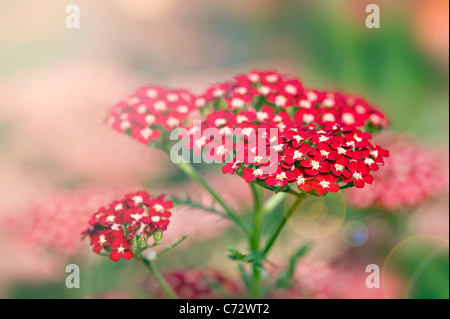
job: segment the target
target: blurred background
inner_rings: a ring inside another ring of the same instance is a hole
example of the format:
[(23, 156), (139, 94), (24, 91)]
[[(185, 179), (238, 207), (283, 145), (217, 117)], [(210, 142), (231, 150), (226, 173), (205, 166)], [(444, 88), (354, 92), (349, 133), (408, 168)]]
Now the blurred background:
[[(360, 94), (387, 113), (392, 123), (390, 131), (377, 137), (384, 148), (391, 149), (391, 173), (378, 176), (381, 184), (360, 194), (346, 193), (345, 221), (331, 234), (312, 240), (312, 249), (299, 265), (296, 284), (287, 292), (273, 292), (267, 297), (298, 298), (449, 298), (449, 270), (448, 247), (449, 225), (448, 207), (449, 83), (449, 2), (445, 0), (409, 1), (320, 0), (310, 1), (250, 0), (243, 1), (109, 0), (36, 1), (2, 0), (0, 7), (0, 298), (147, 298), (159, 296), (145, 270), (131, 262), (114, 263), (88, 252), (88, 242), (80, 242), (80, 233), (95, 210), (126, 192), (145, 189), (152, 193), (179, 193), (195, 187), (157, 150), (146, 148), (124, 135), (118, 134), (103, 124), (109, 107), (140, 86), (151, 83), (183, 88), (199, 93), (207, 86), (253, 68), (272, 69), (299, 77), (306, 86)], [(226, 247), (232, 245), (245, 250), (246, 246), (239, 233), (218, 217), (201, 211), (183, 208), (175, 210), (166, 240), (190, 233), (189, 239), (158, 263), (186, 298), (223, 297), (202, 281), (206, 275), (227, 283), (226, 293), (234, 297), (242, 296), (235, 264), (226, 258)], [(231, 176), (222, 176), (219, 169), (206, 167), (203, 174), (245, 215), (250, 202), (246, 183)], [(273, 260), (283, 263), (292, 251), (307, 239), (291, 224), (273, 251)], [(81, 266), (81, 289), (65, 288), (65, 265), (75, 263)], [(380, 289), (368, 289), (365, 284), (367, 264), (377, 264), (383, 271)], [(376, 3), (380, 6), (381, 29), (366, 29), (366, 5)], [(66, 6), (72, 3), (80, 6), (80, 29), (66, 29)], [(208, 196), (196, 189), (195, 200), (208, 202)], [(274, 220), (282, 214), (283, 206), (273, 213)]]

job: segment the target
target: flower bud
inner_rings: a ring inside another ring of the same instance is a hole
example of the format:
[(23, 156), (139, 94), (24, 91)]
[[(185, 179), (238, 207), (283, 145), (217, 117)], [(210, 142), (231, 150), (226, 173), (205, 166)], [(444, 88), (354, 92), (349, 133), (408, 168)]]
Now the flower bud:
[(134, 252), (136, 252), (138, 248), (138, 242), (135, 236), (132, 241), (132, 245), (131, 250)]
[(161, 231), (156, 231), (153, 235), (154, 240), (156, 244), (160, 244), (162, 242), (163, 236), (163, 232)]
[(139, 249), (140, 248), (145, 248), (147, 245), (148, 240), (147, 237), (141, 237), (138, 242)]

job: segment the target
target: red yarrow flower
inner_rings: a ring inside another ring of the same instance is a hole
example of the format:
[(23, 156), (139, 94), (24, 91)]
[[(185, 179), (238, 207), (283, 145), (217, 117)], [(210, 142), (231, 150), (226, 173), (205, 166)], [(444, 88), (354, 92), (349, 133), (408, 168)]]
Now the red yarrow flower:
[(85, 230), (82, 234), (90, 237), (90, 245), (93, 246), (93, 251), (99, 253), (104, 250), (109, 253), (110, 259), (116, 262), (122, 258), (128, 260), (132, 258), (136, 252), (136, 247), (132, 243), (143, 242), (144, 249), (152, 235), (156, 232), (162, 232), (166, 230), (169, 224), (169, 219), (171, 215), (170, 209), (173, 207), (173, 203), (165, 199), (165, 195), (155, 196), (151, 196), (143, 191), (138, 192), (125, 195), (122, 199), (111, 202), (108, 206), (100, 208), (92, 217), (89, 221), (89, 228)]

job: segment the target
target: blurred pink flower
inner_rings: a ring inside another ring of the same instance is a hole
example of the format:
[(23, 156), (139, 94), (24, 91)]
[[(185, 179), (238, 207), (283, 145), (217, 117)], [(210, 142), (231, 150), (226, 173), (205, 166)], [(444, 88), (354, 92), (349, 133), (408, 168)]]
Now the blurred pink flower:
[(364, 189), (356, 191), (353, 188), (346, 191), (348, 203), (357, 208), (361, 208), (378, 207), (384, 210), (393, 211), (405, 208), (413, 208), (423, 203), (428, 199), (441, 196), (448, 195), (449, 185), (449, 164), (448, 150), (444, 150), (426, 146), (412, 140), (403, 136), (390, 134), (381, 136), (383, 143), (390, 152), (391, 156), (385, 160), (385, 169), (374, 173), (375, 182), (370, 186)]
[[(331, 277), (333, 269), (327, 261), (314, 258), (304, 258), (299, 261), (293, 276), (293, 285), (288, 289), (279, 289), (269, 294), (268, 298), (283, 299), (323, 299), (332, 297), (330, 294), (330, 288), (332, 277)], [(269, 273), (271, 272), (269, 267)]]
[[(329, 277), (330, 281), (329, 293), (333, 298), (344, 299), (385, 299), (382, 288), (368, 288), (366, 285), (366, 279), (370, 274), (365, 272), (366, 265), (359, 265), (358, 267), (348, 268), (338, 268), (336, 267)], [(397, 280), (395, 277), (393, 280)]]
[[(195, 269), (187, 268), (164, 273), (163, 275), (169, 284), (179, 296), (180, 298), (189, 299), (215, 299), (233, 297), (241, 291), (241, 286), (237, 281), (226, 277), (219, 272), (213, 269)], [(150, 293), (160, 298), (164, 298), (164, 295), (156, 283), (153, 278), (144, 281), (144, 285)]]
[(113, 64), (107, 64), (97, 61), (66, 60), (48, 67), (44, 70), (37, 70), (29, 73), (25, 76), (19, 76), (8, 84), (9, 89), (3, 98), (3, 106), (0, 115), (12, 119), (21, 119), (10, 124), (14, 126), (14, 144), (9, 151), (8, 158), (14, 158), (17, 164), (36, 170), (56, 181), (93, 179), (107, 183), (133, 181), (152, 176), (156, 178), (166, 165), (165, 153), (143, 147), (137, 143), (133, 143), (127, 138), (114, 133), (103, 123), (109, 107), (143, 80)]
[(38, 249), (49, 249), (53, 252), (63, 256), (74, 256), (80, 254), (82, 247), (87, 246), (81, 240), (81, 233), (86, 227), (86, 221), (106, 202), (110, 202), (120, 194), (119, 190), (93, 189), (88, 188), (80, 190), (68, 192), (59, 191), (34, 203), (29, 206), (29, 210), (21, 214), (15, 214), (6, 218), (6, 222), (9, 226), (9, 230), (25, 245)]
[(449, 239), (449, 198), (445, 197), (428, 203), (420, 207), (413, 211), (409, 220), (410, 227), (413, 233), (418, 234), (426, 234), (443, 237)]
[(64, 264), (69, 257), (83, 256), (83, 262), (90, 262), (85, 244), (81, 239), (81, 231), (86, 227), (86, 222), (95, 211), (106, 202), (110, 202), (120, 194), (122, 194), (123, 190), (90, 188), (68, 192), (59, 191), (30, 204), (28, 208), (18, 211), (14, 210), (11, 214), (3, 216), (0, 225), (0, 267), (0, 283), (11, 282), (15, 280), (25, 281), (33, 281), (50, 280), (59, 277), (63, 272)]

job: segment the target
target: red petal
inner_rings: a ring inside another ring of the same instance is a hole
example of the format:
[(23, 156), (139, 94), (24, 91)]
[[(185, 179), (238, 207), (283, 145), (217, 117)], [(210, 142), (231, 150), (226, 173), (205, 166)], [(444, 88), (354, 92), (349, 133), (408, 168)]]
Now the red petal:
[(115, 262), (119, 261), (121, 257), (121, 255), (116, 251), (112, 251), (110, 254), (109, 258)]

